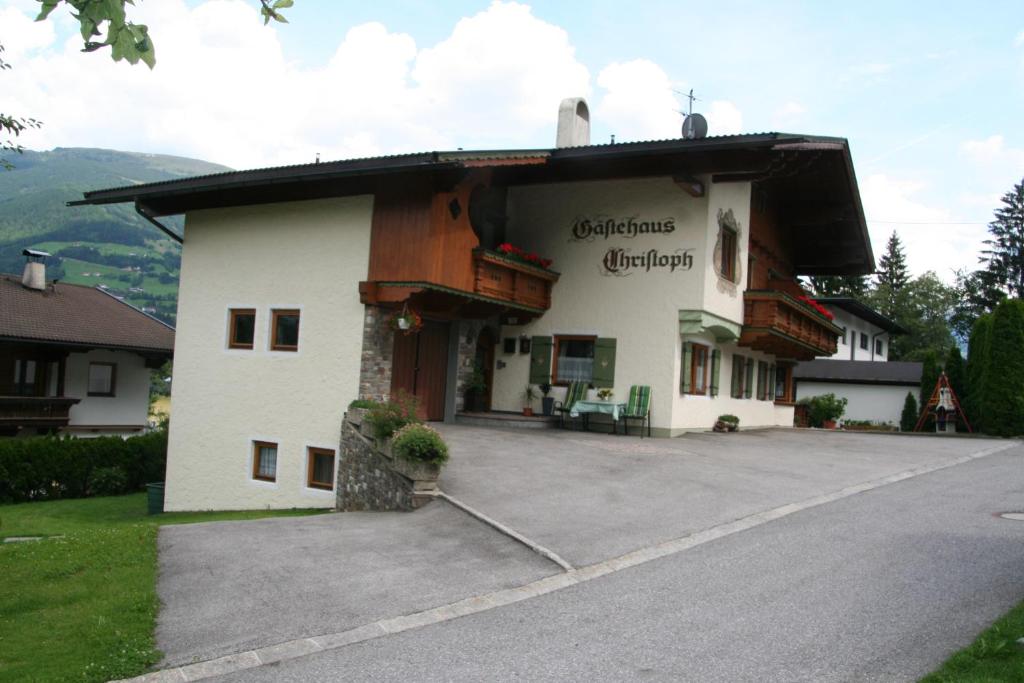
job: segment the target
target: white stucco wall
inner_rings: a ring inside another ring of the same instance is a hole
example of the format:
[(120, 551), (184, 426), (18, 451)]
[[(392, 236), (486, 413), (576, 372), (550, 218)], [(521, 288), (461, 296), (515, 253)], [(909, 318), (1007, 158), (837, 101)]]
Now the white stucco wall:
[[(187, 216), (180, 283), (165, 510), (331, 507), (335, 493), (306, 487), (306, 447), (338, 448), (342, 413), (358, 392), (364, 307), (359, 303), (358, 282), (366, 278), (373, 197), (354, 197), (195, 212)], [(269, 350), (271, 308), (301, 309), (298, 352), (273, 352)], [(253, 351), (227, 349), (228, 308), (256, 308), (256, 333)], [(278, 443), (277, 481), (269, 484), (251, 478), (252, 443), (255, 439)]]
[[(142, 427), (147, 426), (150, 383), (150, 370), (146, 368), (144, 359), (140, 355), (117, 351), (92, 350), (86, 353), (70, 353), (67, 359), (65, 369), (65, 395), (81, 399), (79, 403), (71, 407), (69, 415), (69, 426), (80, 427), (95, 425), (100, 426), (135, 426)], [(87, 396), (89, 366), (91, 362), (116, 363), (115, 395), (111, 397)]]
[[(743, 426), (792, 424), (792, 408), (778, 408), (771, 401), (728, 400), (729, 384), (723, 383), (724, 395), (714, 399), (678, 395), (681, 348), (679, 317), (680, 310), (705, 310), (742, 325), (745, 265), (741, 267), (740, 285), (722, 281), (710, 266), (718, 231), (717, 209), (731, 209), (741, 228), (738, 242), (739, 262), (745, 264), (749, 237), (750, 186), (744, 183), (709, 184), (706, 197), (692, 198), (668, 178), (569, 183), (511, 188), (509, 195), (509, 224), (506, 240), (554, 260), (553, 268), (563, 274), (553, 289), (551, 309), (530, 324), (502, 327), (501, 336), (591, 335), (616, 339), (615, 399), (625, 402), (631, 384), (651, 385), (653, 426), (676, 433), (689, 428), (709, 429), (718, 415), (729, 411), (740, 416)], [(529, 375), (529, 354), (500, 354), (495, 357), (507, 366), (495, 369), (491, 405), (497, 410), (520, 411)], [(673, 220), (673, 232), (635, 235), (593, 235), (582, 240), (573, 234), (573, 225), (585, 218), (594, 222), (611, 218), (645, 222)], [(692, 261), (690, 268), (643, 268), (611, 274), (602, 265), (609, 249), (626, 249), (630, 255), (646, 254), (655, 249), (659, 255), (686, 254)], [(730, 361), (734, 346), (719, 345)], [(564, 396), (564, 388), (554, 387), (552, 394), (558, 400)], [(745, 355), (764, 358), (744, 349)]]
[(899, 424), (904, 403), (907, 393), (911, 392), (917, 397), (919, 393), (919, 385), (910, 386), (904, 385), (875, 385), (801, 381), (797, 384), (797, 399), (831, 393), (848, 399), (847, 411), (841, 419)]
[[(890, 335), (878, 327), (837, 307), (827, 307), (834, 315), (834, 324), (846, 330), (845, 339), (841, 337), (837, 346), (837, 351), (834, 355), (820, 357), (841, 360), (872, 361), (888, 361)], [(874, 341), (878, 339), (882, 340), (883, 346), (881, 355), (873, 353)], [(869, 340), (868, 349), (861, 349), (860, 344), (860, 338), (862, 334), (866, 334)], [(852, 337), (856, 332), (856, 340)]]

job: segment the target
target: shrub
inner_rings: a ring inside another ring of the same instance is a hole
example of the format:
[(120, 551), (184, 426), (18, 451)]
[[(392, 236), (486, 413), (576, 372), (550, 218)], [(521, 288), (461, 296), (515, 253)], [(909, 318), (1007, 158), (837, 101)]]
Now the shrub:
[(734, 415), (728, 414), (725, 414), (718, 416), (717, 420), (724, 422), (733, 424), (738, 425), (740, 421), (738, 417)]
[(118, 495), (128, 492), (128, 477), (124, 470), (119, 467), (100, 467), (95, 469), (90, 473), (88, 481), (88, 494), (92, 496), (101, 496)]
[(900, 430), (906, 432), (912, 432), (916, 425), (919, 415), (917, 402), (912, 392), (908, 391), (904, 404), (900, 420)]
[(978, 318), (972, 328), (969, 342), (966, 372), (967, 398), (964, 406), (972, 427), (976, 431), (985, 431), (983, 398), (987, 393), (989, 374), (989, 357), (993, 319), (991, 314), (986, 314)]
[(404, 392), (399, 392), (395, 399), (384, 403), (379, 403), (370, 409), (366, 416), (366, 420), (370, 423), (375, 437), (379, 439), (385, 439), (391, 437), (394, 433), (407, 424), (417, 424), (421, 422), (417, 415), (417, 399)]
[(846, 398), (838, 398), (832, 393), (820, 395), (801, 399), (799, 403), (807, 405), (808, 411), (808, 419), (812, 427), (823, 427), (825, 422), (839, 419), (844, 413), (848, 402)]
[(935, 351), (928, 351), (924, 356), (922, 362), (922, 370), (919, 401), (919, 405), (923, 406), (927, 404), (935, 389), (941, 373), (941, 369), (938, 357)]
[(1002, 436), (1013, 436), (1024, 434), (1024, 365), (1020, 362), (1024, 351), (1024, 301), (1017, 299), (1008, 299), (999, 304), (993, 314), (989, 355), (989, 373), (985, 393), (981, 397), (986, 433)]
[(373, 409), (380, 405), (379, 402), (369, 399), (354, 399), (348, 406), (349, 409)]
[(4, 503), (59, 498), (77, 498), (95, 495), (98, 488), (105, 492), (115, 483), (113, 474), (97, 472), (102, 469), (117, 469), (124, 478), (124, 483), (117, 492), (141, 490), (147, 482), (164, 480), (167, 443), (166, 430), (157, 430), (147, 434), (123, 439), (119, 437), (76, 438), (60, 438), (52, 436), (11, 439), (0, 439), (0, 503)]
[(431, 427), (421, 424), (411, 423), (402, 427), (395, 432), (392, 444), (393, 453), (397, 456), (410, 461), (436, 465), (442, 465), (447, 461), (449, 456), (447, 446), (439, 433)]

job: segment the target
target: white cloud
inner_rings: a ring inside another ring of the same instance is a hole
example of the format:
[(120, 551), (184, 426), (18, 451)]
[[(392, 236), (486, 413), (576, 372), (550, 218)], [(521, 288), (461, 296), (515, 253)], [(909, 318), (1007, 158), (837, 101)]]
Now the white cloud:
[[(311, 69), (287, 61), (274, 26), (264, 27), (254, 4), (240, 0), (210, 0), (191, 9), (183, 0), (140, 3), (132, 19), (149, 25), (157, 48), (157, 68), (111, 62), (108, 54), (81, 54), (78, 36), (26, 58), (4, 75), (5, 108), (44, 120), (44, 128), (25, 135), (23, 144), (31, 147), (88, 146), (182, 154), (241, 167), (311, 161), (318, 150), (326, 159), (442, 148), (523, 145), (545, 130), (553, 143), (557, 108), (562, 97), (589, 95), (589, 72), (577, 59), (565, 30), (534, 17), (529, 7), (513, 2), (494, 2), (485, 11), (459, 21), (448, 38), (422, 50), (409, 35), (392, 32), (377, 22), (351, 28), (327, 64)], [(32, 26), (29, 15), (8, 7), (15, 21)], [(43, 47), (41, 38), (28, 45)]]
[(673, 93), (672, 83), (660, 66), (646, 59), (638, 59), (627, 62), (610, 64), (598, 74), (597, 83), (604, 91), (595, 109), (595, 116), (619, 141), (661, 139), (679, 137), (682, 121), (678, 103)]
[(727, 100), (713, 100), (705, 114), (709, 124), (709, 135), (723, 135), (738, 134), (744, 132), (742, 114), (735, 104)]
[(948, 209), (929, 205), (917, 197), (928, 188), (924, 182), (894, 178), (883, 174), (872, 174), (859, 184), (876, 259), (880, 258), (891, 233), (897, 231), (904, 245), (909, 269), (916, 275), (931, 270), (948, 283), (953, 281), (953, 271), (962, 268), (972, 270), (977, 267), (977, 255), (987, 234), (985, 225), (953, 225), (958, 221)]
[(16, 63), (19, 58), (31, 51), (50, 46), (55, 40), (54, 26), (48, 22), (35, 22), (33, 18), (13, 7), (0, 8), (0, 43), (5, 49), (4, 53), (5, 61)]

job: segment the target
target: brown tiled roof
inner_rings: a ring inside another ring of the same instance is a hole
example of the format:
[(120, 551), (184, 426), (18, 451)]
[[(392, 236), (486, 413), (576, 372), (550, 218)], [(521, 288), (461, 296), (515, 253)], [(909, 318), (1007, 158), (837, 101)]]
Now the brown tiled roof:
[(0, 339), (10, 339), (92, 346), (97, 348), (126, 349), (170, 354), (173, 350), (175, 332), (172, 328), (99, 289), (61, 283), (47, 286), (46, 292), (25, 288), (18, 276), (0, 274)]

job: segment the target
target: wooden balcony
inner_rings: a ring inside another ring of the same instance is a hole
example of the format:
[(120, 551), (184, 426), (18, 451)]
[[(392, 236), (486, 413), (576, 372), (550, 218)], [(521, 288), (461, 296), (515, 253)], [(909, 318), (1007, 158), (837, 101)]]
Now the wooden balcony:
[(473, 251), (475, 270), (474, 293), (490, 298), (508, 302), (532, 309), (547, 310), (551, 307), (551, 291), (553, 283), (559, 278), (559, 274), (542, 268), (507, 258), (500, 254), (479, 248)]
[(738, 344), (786, 359), (807, 360), (836, 353), (838, 336), (842, 331), (814, 309), (787, 293), (775, 290), (749, 290), (744, 295), (744, 324)]
[(4, 396), (0, 396), (0, 427), (17, 427), (50, 428), (67, 426), (69, 418), (70, 407), (78, 403), (81, 399), (65, 397)]

